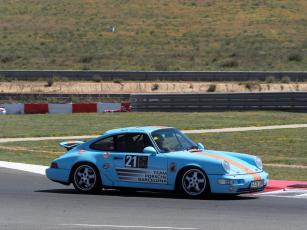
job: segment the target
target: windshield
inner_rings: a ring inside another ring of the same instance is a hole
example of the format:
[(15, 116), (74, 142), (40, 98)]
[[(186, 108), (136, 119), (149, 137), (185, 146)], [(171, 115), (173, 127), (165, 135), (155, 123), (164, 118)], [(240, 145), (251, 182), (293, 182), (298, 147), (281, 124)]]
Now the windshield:
[(161, 153), (165, 153), (175, 151), (189, 150), (195, 148), (197, 148), (197, 144), (196, 144), (185, 135), (178, 130), (173, 128), (169, 128), (167, 129), (162, 129), (152, 132), (151, 136), (152, 135), (153, 139), (159, 148)]

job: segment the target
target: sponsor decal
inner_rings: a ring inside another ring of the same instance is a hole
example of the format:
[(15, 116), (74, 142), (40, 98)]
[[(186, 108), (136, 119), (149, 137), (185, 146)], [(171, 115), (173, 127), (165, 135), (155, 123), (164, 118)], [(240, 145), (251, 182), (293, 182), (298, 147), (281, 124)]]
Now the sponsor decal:
[(84, 149), (80, 149), (78, 153), (79, 154), (83, 154), (87, 151)]
[(109, 152), (104, 152), (103, 154), (103, 158), (106, 159), (108, 159), (110, 157), (111, 153)]
[(117, 168), (116, 170), (118, 177), (121, 181), (137, 182), (146, 183), (166, 184), (167, 184), (168, 180), (167, 179), (167, 171), (165, 170), (155, 170), (141, 169), (137, 169)]
[(106, 163), (104, 164), (103, 165), (103, 169), (108, 169), (112, 166), (111, 165), (110, 163)]
[(172, 172), (176, 172), (177, 170), (176, 163), (174, 162), (172, 162), (169, 167), (169, 170)]

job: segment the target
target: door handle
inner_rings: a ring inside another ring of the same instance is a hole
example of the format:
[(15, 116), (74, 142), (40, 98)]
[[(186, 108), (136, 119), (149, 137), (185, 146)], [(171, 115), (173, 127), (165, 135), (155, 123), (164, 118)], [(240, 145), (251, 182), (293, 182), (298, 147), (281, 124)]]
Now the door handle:
[(123, 160), (124, 158), (123, 157), (115, 156), (112, 158), (115, 160)]

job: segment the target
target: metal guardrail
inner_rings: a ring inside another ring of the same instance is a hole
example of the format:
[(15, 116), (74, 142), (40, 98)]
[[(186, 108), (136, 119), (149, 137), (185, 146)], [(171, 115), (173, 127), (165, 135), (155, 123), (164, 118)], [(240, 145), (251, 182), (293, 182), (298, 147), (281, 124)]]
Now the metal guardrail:
[(289, 92), (287, 93), (218, 93), (196, 94), (132, 94), (130, 98), (133, 111), (167, 111), (171, 112), (198, 111), (216, 111), (239, 110), (273, 110), (296, 111), (307, 111), (307, 92)]
[(157, 80), (168, 81), (254, 81), (256, 80), (265, 81), (267, 77), (272, 76), (279, 80), (286, 76), (292, 81), (307, 81), (307, 71), (296, 72), (294, 71), (237, 71), (168, 71), (98, 71), (86, 71), (64, 70), (0, 70), (0, 76), (7, 78), (10, 78), (22, 80), (30, 80), (45, 79), (57, 77), (58, 78), (65, 78), (69, 80), (93, 80), (99, 78), (103, 81), (112, 81), (116, 80), (131, 81), (153, 81)]

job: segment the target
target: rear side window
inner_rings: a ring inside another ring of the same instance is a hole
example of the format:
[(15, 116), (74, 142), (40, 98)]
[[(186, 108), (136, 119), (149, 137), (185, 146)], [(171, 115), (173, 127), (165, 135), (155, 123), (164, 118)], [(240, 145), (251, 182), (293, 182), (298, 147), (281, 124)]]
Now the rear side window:
[(97, 150), (106, 151), (114, 151), (115, 149), (114, 141), (114, 137), (112, 136), (110, 137), (105, 138), (93, 143), (90, 147), (93, 149)]

